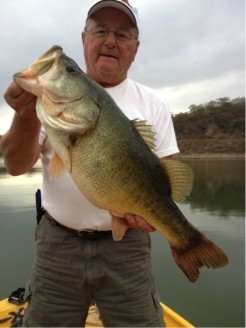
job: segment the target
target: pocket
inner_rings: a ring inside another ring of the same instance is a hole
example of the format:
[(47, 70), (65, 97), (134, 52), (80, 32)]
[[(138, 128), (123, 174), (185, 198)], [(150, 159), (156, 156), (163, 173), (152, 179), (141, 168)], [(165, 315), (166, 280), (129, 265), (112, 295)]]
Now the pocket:
[(160, 308), (160, 299), (159, 294), (157, 290), (155, 290), (151, 292), (152, 297), (154, 304), (157, 309)]
[(31, 291), (30, 282), (29, 280), (26, 284), (25, 288), (24, 299), (25, 302), (29, 302), (30, 301), (32, 292)]
[(159, 294), (157, 290), (155, 290), (151, 292), (153, 302), (156, 309), (158, 320), (159, 320), (158, 327), (166, 327), (166, 325), (164, 321), (164, 312), (162, 306), (160, 304), (160, 299)]
[(39, 233), (42, 228), (44, 224), (45, 218), (44, 220), (44, 215), (43, 215), (40, 221), (36, 227), (35, 230), (35, 242), (37, 242), (38, 238), (40, 233)]

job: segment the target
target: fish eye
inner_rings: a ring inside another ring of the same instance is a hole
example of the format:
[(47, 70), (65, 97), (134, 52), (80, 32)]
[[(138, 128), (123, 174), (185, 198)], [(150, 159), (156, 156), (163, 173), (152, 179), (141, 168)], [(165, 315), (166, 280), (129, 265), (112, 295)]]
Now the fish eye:
[(66, 68), (66, 69), (68, 73), (72, 73), (76, 71), (76, 67), (72, 65), (68, 65)]

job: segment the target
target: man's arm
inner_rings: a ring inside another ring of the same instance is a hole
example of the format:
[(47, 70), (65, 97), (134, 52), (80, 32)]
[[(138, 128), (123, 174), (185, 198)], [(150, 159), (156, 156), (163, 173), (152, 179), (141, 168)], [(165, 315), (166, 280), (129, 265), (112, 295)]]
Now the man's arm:
[(38, 159), (40, 153), (41, 147), (38, 142), (39, 138), (39, 133), (41, 125), (36, 115), (35, 107), (36, 103), (36, 97), (25, 91), (14, 82), (12, 82), (5, 93), (4, 97), (7, 103), (16, 111), (10, 128), (3, 136), (1, 139), (0, 146), (1, 151), (4, 157), (5, 165), (9, 173), (13, 175), (18, 175), (26, 173), (27, 171), (31, 169)]

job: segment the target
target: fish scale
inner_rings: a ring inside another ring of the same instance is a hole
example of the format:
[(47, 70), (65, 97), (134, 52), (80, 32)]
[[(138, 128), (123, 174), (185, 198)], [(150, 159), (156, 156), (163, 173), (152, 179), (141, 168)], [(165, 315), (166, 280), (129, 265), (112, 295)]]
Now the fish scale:
[[(90, 199), (93, 203), (99, 207), (110, 209), (115, 213), (119, 212), (121, 216), (123, 203), (128, 211), (122, 214), (130, 213), (136, 214), (140, 211), (142, 201), (151, 199), (151, 191), (160, 198), (160, 194), (155, 189), (166, 184), (164, 177), (163, 170), (155, 170), (156, 175), (153, 180), (153, 175), (148, 174), (151, 170), (146, 158), (143, 148), (147, 147), (140, 137), (137, 142), (132, 142), (135, 131), (127, 119), (122, 120), (120, 134), (118, 127), (114, 122), (114, 118), (117, 114), (114, 109), (111, 110), (110, 106), (106, 106), (107, 110), (103, 111), (100, 116), (97, 123), (97, 128), (89, 133), (86, 137), (82, 137), (77, 146), (72, 149), (73, 166), (72, 167), (72, 176), (76, 182), (79, 188), (83, 188), (88, 181), (88, 189), (93, 189), (92, 195), (95, 199)], [(148, 150), (151, 165), (161, 166), (157, 159), (153, 160), (156, 156)], [(111, 135), (116, 136), (112, 142)], [(127, 134), (121, 131), (127, 131), (127, 127), (129, 130)], [(79, 165), (83, 157), (83, 165)], [(95, 194), (99, 192), (100, 198)], [(139, 147), (141, 151), (135, 151)], [(100, 203), (95, 202), (98, 199)], [(110, 117), (110, 122), (107, 118)]]

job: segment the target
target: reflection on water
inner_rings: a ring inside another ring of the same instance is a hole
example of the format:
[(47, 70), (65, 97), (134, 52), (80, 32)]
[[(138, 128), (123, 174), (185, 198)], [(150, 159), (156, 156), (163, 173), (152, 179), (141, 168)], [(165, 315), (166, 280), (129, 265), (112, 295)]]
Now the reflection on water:
[[(198, 282), (191, 284), (175, 264), (167, 241), (158, 233), (152, 233), (152, 245), (153, 265), (161, 298), (165, 303), (185, 317), (195, 325), (201, 327), (245, 327), (244, 313), (245, 305), (245, 276), (244, 213), (245, 209), (244, 198), (244, 185), (245, 177), (243, 160), (232, 161), (228, 160), (185, 160), (193, 168), (195, 179), (194, 186), (191, 194), (184, 204), (179, 205), (186, 218), (227, 253), (230, 262), (227, 267), (216, 270), (202, 269)], [(41, 187), (41, 170), (39, 166), (27, 174), (17, 177), (10, 177), (3, 167), (0, 157), (0, 258), (1, 262), (0, 279), (0, 299), (6, 297), (14, 289), (24, 286), (29, 277), (33, 255), (33, 239), (36, 222), (35, 213), (34, 195), (37, 188)]]
[(193, 168), (195, 180), (194, 186), (191, 194), (185, 203), (189, 203), (192, 209), (206, 210), (212, 213), (216, 212), (221, 217), (225, 218), (231, 215), (238, 216), (243, 216), (245, 211), (245, 197), (244, 193), (245, 177), (245, 164), (244, 160), (192, 160), (186, 162)]
[[(40, 188), (41, 184), (41, 167), (39, 163), (31, 171), (26, 174), (19, 176), (14, 177), (9, 175), (4, 167), (0, 167), (0, 213), (12, 211), (25, 211), (26, 209), (34, 206), (34, 194), (36, 189)], [(2, 158), (0, 158), (0, 165), (3, 164)]]
[[(237, 216), (244, 216), (245, 210), (245, 160), (183, 160), (192, 168), (194, 175), (194, 184), (191, 194), (183, 204), (189, 204), (191, 209), (210, 212), (211, 214), (215, 213), (219, 216), (225, 218), (232, 215)], [(8, 175), (3, 164), (3, 159), (0, 157), (0, 181), (1, 191), (0, 208), (1, 211), (3, 205), (24, 205), (33, 205), (33, 199), (29, 193), (30, 190), (35, 190), (35, 186), (40, 187), (41, 183), (41, 166), (39, 162), (31, 171), (24, 175), (15, 177)], [(2, 199), (8, 200), (8, 195), (16, 195), (15, 204), (10, 200), (6, 204)], [(23, 199), (26, 195), (26, 200), (23, 204)]]

